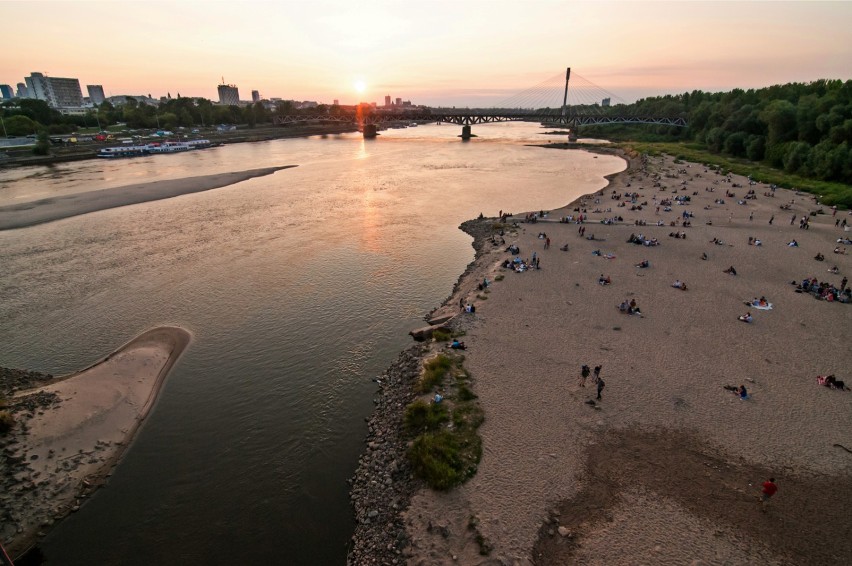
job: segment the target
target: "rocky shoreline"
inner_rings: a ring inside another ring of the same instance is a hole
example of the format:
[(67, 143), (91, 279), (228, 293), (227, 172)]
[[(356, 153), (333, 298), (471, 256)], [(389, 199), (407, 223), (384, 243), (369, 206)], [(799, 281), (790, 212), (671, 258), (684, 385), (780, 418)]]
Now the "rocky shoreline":
[[(415, 344), (404, 350), (383, 374), (375, 380), (379, 385), (373, 414), (368, 418), (368, 432), (365, 441), (365, 448), (350, 484), (350, 496), (356, 521), (356, 528), (351, 540), (347, 563), (351, 565), (391, 565), (404, 564), (412, 556), (403, 514), (409, 507), (412, 495), (426, 484), (414, 476), (406, 454), (407, 442), (402, 433), (404, 408), (418, 396), (413, 389), (422, 372), (424, 360), (434, 352), (428, 342)], [(485, 263), (482, 259), (489, 251), (489, 238), (497, 219), (483, 217), (464, 222), (459, 228), (473, 237), (474, 259), (459, 278), (444, 303), (426, 316), (426, 320), (433, 320), (439, 311), (458, 312), (458, 299), (465, 296), (467, 287), (474, 288)], [(463, 330), (473, 319), (455, 317), (441, 325), (457, 331)]]

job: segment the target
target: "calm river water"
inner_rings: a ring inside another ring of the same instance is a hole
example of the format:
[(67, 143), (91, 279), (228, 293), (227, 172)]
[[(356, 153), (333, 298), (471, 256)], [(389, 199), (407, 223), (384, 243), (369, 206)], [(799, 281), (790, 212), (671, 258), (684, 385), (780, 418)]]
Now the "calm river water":
[(343, 564), (353, 525), (346, 481), (354, 471), (366, 431), (364, 420), (371, 412), (375, 378), (410, 341), (407, 331), (423, 324), (423, 315), (442, 302), (473, 255), (469, 237), (456, 228), (461, 222), (480, 214), (555, 208), (604, 185), (603, 176), (625, 167), (618, 158), (524, 146), (558, 138), (531, 124), (497, 124), (473, 127), (479, 138), (465, 144), (458, 139), (460, 127), (445, 124), (387, 131), (374, 141), (355, 134), (232, 145), (198, 152), (114, 161), (94, 160), (46, 167), (0, 170), (0, 205), (139, 182), (289, 164), (299, 166), (218, 190), (90, 214), (0, 234), (0, 365), (63, 374), (82, 368), (149, 328), (166, 323), (191, 330), (195, 339), (169, 376), (157, 404), (107, 486), (50, 533), (41, 546), (49, 565), (243, 564)]

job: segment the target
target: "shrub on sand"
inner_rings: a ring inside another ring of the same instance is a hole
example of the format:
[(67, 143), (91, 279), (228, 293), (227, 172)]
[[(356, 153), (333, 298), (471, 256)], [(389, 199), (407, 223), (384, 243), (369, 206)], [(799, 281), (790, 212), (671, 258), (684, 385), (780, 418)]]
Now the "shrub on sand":
[(404, 416), (404, 425), (406, 432), (413, 435), (426, 431), (434, 431), (439, 429), (442, 424), (449, 421), (449, 414), (446, 405), (429, 403), (422, 400), (417, 400), (407, 406)]
[(452, 359), (442, 354), (440, 354), (425, 364), (425, 372), (421, 378), (419, 386), (420, 392), (429, 392), (435, 387), (441, 385), (446, 374), (452, 366)]

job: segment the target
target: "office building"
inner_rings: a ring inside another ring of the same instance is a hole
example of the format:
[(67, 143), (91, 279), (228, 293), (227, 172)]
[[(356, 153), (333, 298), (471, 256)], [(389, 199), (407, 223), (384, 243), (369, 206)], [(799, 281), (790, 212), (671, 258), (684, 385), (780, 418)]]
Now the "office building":
[(25, 83), (17, 83), (17, 88), (16, 93), (18, 98), (28, 98), (30, 97), (28, 89)]
[(261, 96), (258, 90), (253, 90), (251, 92), (252, 100), (253, 104), (261, 101)]
[(391, 97), (390, 95), (386, 95), (385, 97), (385, 101), (384, 105), (385, 107), (389, 107), (392, 105), (391, 101)]
[(11, 86), (7, 84), (0, 84), (0, 99), (9, 99), (14, 98), (14, 92)]
[(29, 97), (46, 101), (51, 108), (78, 108), (83, 106), (83, 97), (78, 79), (68, 78), (47, 77), (41, 73), (33, 73), (25, 79)]
[(90, 101), (93, 105), (98, 106), (102, 104), (105, 100), (105, 96), (104, 91), (102, 85), (87, 85), (87, 89)]
[(396, 98), (395, 101), (396, 106), (402, 106), (402, 99), (400, 98)]
[(602, 102), (601, 106), (604, 107), (610, 107), (611, 103), (611, 99), (609, 98), (604, 98), (603, 100), (602, 98)]
[(240, 101), (238, 88), (234, 85), (219, 84), (218, 88), (219, 102), (222, 105), (239, 105)]

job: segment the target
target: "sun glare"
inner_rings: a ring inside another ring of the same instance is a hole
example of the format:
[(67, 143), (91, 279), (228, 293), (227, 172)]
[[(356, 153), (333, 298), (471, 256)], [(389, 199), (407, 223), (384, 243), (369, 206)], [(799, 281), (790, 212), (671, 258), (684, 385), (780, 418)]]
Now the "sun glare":
[(354, 86), (355, 90), (359, 93), (364, 93), (366, 89), (366, 85), (364, 81), (362, 80), (357, 80), (354, 84)]

